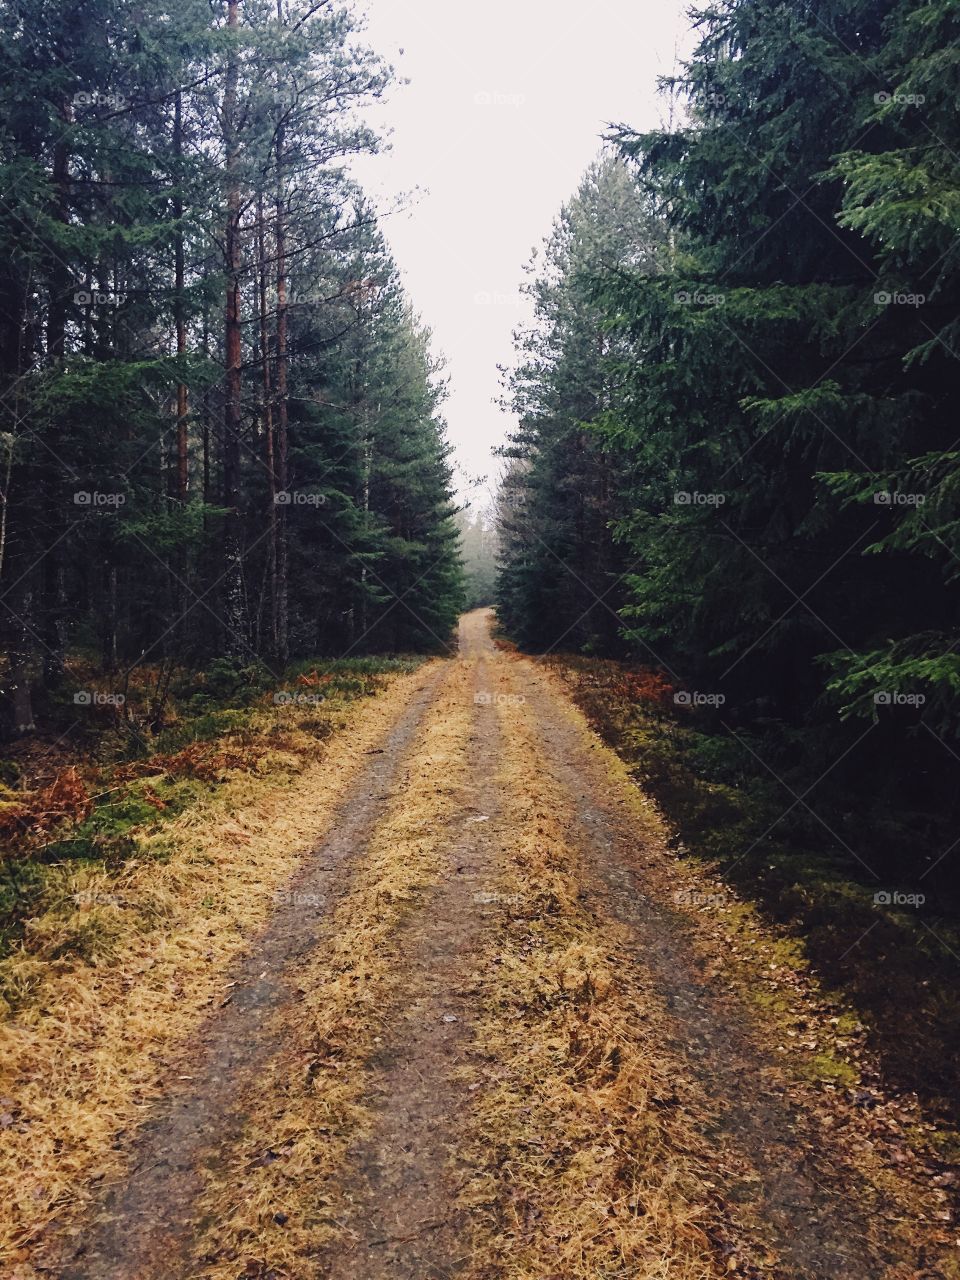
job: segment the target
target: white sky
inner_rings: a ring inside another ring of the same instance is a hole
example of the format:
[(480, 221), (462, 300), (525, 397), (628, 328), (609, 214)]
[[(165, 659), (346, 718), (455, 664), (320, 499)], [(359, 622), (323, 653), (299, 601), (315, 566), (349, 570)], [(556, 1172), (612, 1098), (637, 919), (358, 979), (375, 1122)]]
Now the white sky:
[(496, 477), (500, 464), (490, 450), (502, 441), (510, 420), (494, 403), (501, 390), (497, 365), (512, 361), (511, 333), (526, 311), (518, 293), (530, 253), (548, 233), (561, 204), (574, 193), (583, 171), (598, 152), (607, 123), (624, 121), (638, 128), (657, 127), (666, 111), (655, 85), (692, 46), (682, 0), (373, 0), (359, 0), (368, 17), (367, 40), (411, 83), (395, 87), (383, 109), (370, 119), (392, 130), (390, 153), (357, 161), (356, 175), (383, 208), (401, 193), (416, 191), (406, 210), (384, 220), (384, 228), (414, 305), (433, 332), (435, 352), (445, 355), (451, 392), (444, 409), (459, 468), (466, 475)]

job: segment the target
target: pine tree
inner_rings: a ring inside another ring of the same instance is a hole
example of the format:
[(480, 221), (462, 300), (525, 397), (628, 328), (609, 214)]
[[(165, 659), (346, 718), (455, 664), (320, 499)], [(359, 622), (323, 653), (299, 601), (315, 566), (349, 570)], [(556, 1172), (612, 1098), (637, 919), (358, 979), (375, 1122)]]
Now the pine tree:
[(535, 324), (519, 338), (519, 361), (510, 378), (512, 405), (521, 422), (504, 455), (525, 464), (512, 468), (502, 496), (500, 530), (502, 565), (498, 594), (500, 615), (508, 629), (523, 643), (543, 649), (561, 643), (567, 648), (609, 652), (618, 647), (626, 561), (610, 529), (623, 514), (624, 456), (613, 441), (605, 442), (589, 428), (609, 413), (617, 380), (616, 365), (624, 346), (612, 335), (595, 297), (598, 277), (628, 269), (645, 273), (656, 269), (660, 232), (649, 205), (621, 160), (606, 155), (589, 168), (575, 197), (563, 209), (542, 258), (531, 263)]
[[(357, 233), (375, 235), (373, 214), (345, 172), (345, 158), (378, 145), (362, 114), (390, 82), (391, 70), (357, 39), (357, 22), (349, 7), (269, 0), (179, 0), (144, 7), (126, 0), (79, 0), (60, 7), (0, 2), (1, 176), (10, 195), (0, 216), (5, 291), (0, 302), (0, 462), (0, 603), (9, 727), (33, 724), (32, 698), (60, 680), (68, 648), (97, 649), (104, 668), (121, 673), (138, 662), (203, 662), (228, 652), (238, 663), (266, 658), (281, 668), (290, 652), (338, 652), (361, 639), (356, 612), (401, 590), (446, 635), (457, 593), (447, 466), (425, 336), (410, 322), (392, 264), (383, 258), (384, 301), (367, 299), (367, 275), (357, 273)], [(353, 345), (361, 333), (369, 355), (358, 398), (398, 397), (404, 406), (379, 445), (383, 459), (419, 457), (418, 483), (393, 484), (379, 512), (372, 500), (371, 429), (340, 396), (355, 373)], [(404, 496), (420, 523), (407, 534), (397, 508)], [(391, 536), (394, 560), (382, 584), (374, 576)], [(440, 568), (424, 562), (426, 548), (436, 549)]]
[[(630, 644), (654, 654), (692, 687), (724, 693), (729, 716), (756, 734), (758, 755), (799, 791), (817, 781), (823, 760), (839, 762), (830, 785), (883, 790), (885, 806), (909, 808), (950, 762), (935, 734), (957, 730), (956, 600), (950, 543), (956, 455), (949, 391), (955, 379), (956, 264), (950, 235), (953, 121), (947, 102), (955, 63), (949, 10), (870, 0), (804, 5), (732, 2), (699, 14), (700, 45), (678, 82), (690, 100), (690, 121), (677, 130), (638, 135), (621, 128), (618, 139), (670, 228), (671, 256), (663, 277), (620, 279), (606, 291), (609, 321), (632, 345), (621, 399), (605, 426), (634, 459), (628, 512), (619, 529), (637, 560), (628, 608)], [(892, 825), (873, 840), (872, 866), (885, 855), (881, 840), (900, 828)], [(868, 724), (838, 723), (836, 701)], [(929, 121), (917, 110), (925, 83), (932, 99)], [(941, 61), (943, 92), (929, 83)], [(945, 148), (931, 136), (934, 122), (948, 140)]]

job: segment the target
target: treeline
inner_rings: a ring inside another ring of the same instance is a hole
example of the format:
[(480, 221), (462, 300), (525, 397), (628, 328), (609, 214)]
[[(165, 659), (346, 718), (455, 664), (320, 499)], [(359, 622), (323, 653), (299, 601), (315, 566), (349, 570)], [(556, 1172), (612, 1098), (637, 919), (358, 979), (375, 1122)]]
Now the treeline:
[(591, 166), (574, 198), (564, 207), (541, 255), (534, 254), (528, 291), (534, 304), (535, 324), (518, 334), (517, 361), (510, 374), (508, 401), (520, 423), (503, 452), (508, 464), (496, 499), (501, 559), (497, 596), (500, 620), (521, 644), (538, 649), (556, 648), (604, 653), (621, 651), (622, 613), (627, 601), (627, 550), (613, 534), (630, 509), (627, 452), (601, 437), (596, 428), (605, 421), (621, 378), (616, 368), (634, 358), (628, 335), (613, 328), (595, 296), (600, 282), (627, 272), (643, 274), (656, 270), (665, 232), (651, 205), (622, 161), (610, 154)]
[(494, 510), (490, 505), (471, 502), (458, 512), (457, 517), (465, 582), (465, 607), (471, 609), (490, 606), (495, 604), (497, 576), (497, 528)]
[(662, 671), (680, 694), (716, 707), (713, 728), (729, 732), (728, 747), (703, 752), (712, 777), (768, 776), (794, 814), (815, 829), (806, 788), (838, 799), (819, 835), (860, 876), (893, 870), (952, 877), (960, 697), (960, 421), (957, 416), (960, 267), (960, 13), (945, 0), (921, 4), (881, 0), (730, 0), (697, 13), (698, 48), (670, 88), (685, 110), (680, 126), (642, 134), (623, 126), (563, 213), (533, 274), (536, 322), (521, 344), (510, 387), (521, 425), (510, 445), (501, 505), (500, 610), (509, 629), (527, 645), (624, 655)]
[(350, 8), (330, 0), (176, 0), (152, 6), (125, 0), (68, 0), (59, 4), (0, 2), (0, 341), (0, 575), (2, 679), (13, 729), (33, 723), (32, 695), (61, 681), (70, 648), (96, 652), (107, 672), (138, 662), (202, 664), (213, 655), (282, 666), (291, 655), (428, 647), (446, 639), (459, 606), (460, 587), (448, 459), (440, 410), (444, 387), (425, 332), (405, 299), (370, 205), (349, 174), (349, 158), (379, 146), (362, 114), (390, 85), (392, 71), (366, 46)]

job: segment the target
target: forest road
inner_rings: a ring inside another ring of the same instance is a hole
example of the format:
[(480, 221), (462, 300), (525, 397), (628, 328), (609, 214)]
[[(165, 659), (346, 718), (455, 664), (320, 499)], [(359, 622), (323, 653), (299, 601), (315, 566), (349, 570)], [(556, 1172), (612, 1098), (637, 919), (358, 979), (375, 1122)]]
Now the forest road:
[(458, 655), (434, 667), (342, 804), (328, 836), (297, 873), (300, 891), (322, 886), (325, 913), (280, 907), (237, 972), (232, 1001), (212, 1015), (193, 1046), (192, 1081), (175, 1083), (130, 1148), (127, 1174), (108, 1187), (56, 1272), (67, 1280), (128, 1280), (244, 1276), (381, 1280), (617, 1277), (684, 1280), (724, 1275), (863, 1280), (924, 1275), (896, 1223), (897, 1213), (849, 1161), (818, 1113), (788, 1088), (754, 1014), (702, 960), (700, 917), (678, 902), (675, 861), (646, 802), (543, 665), (494, 644), (491, 610), (476, 610), (461, 620)]

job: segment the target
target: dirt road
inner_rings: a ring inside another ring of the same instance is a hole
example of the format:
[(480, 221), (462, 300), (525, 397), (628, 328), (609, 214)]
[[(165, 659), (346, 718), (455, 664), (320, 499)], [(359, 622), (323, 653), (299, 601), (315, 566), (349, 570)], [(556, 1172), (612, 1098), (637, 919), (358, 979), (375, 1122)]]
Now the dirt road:
[(16, 1275), (93, 1280), (258, 1277), (405, 1278), (703, 1278), (719, 1276), (898, 1278), (941, 1275), (923, 1238), (937, 1205), (926, 1206), (851, 1112), (831, 1110), (822, 1091), (794, 1081), (752, 1010), (725, 978), (723, 947), (703, 920), (694, 884), (666, 849), (659, 818), (540, 665), (494, 648), (487, 611), (463, 618), (458, 658), (433, 664), (390, 730), (343, 794), (327, 834), (303, 864), (227, 984), (230, 993), (182, 1048), (163, 1097), (133, 1137), (117, 1136), (125, 1165), (77, 1220), (61, 1213)]

